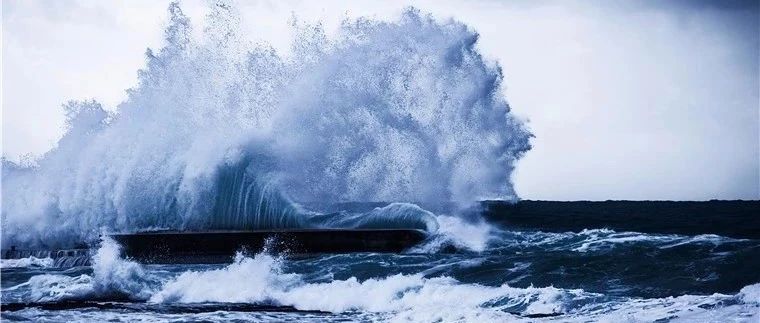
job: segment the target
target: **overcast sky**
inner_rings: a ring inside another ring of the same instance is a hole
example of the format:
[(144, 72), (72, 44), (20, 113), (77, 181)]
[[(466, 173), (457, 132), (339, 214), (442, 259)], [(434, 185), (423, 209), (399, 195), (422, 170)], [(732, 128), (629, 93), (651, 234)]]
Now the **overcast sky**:
[[(480, 32), (480, 52), (504, 66), (506, 95), (515, 113), (526, 120), (535, 135), (533, 149), (519, 162), (514, 180), (519, 195), (524, 199), (589, 200), (622, 199), (760, 199), (760, 64), (760, 8), (757, 1), (662, 1), (640, 2), (606, 1), (574, 2), (566, 1), (508, 2), (486, 1), (424, 1), (331, 3), (318, 1), (255, 1), (240, 4), (246, 28), (252, 41), (265, 40), (284, 52), (291, 36), (287, 21), (293, 13), (304, 21), (323, 21), (329, 32), (345, 17), (371, 16), (380, 19), (396, 19), (403, 8), (411, 4), (441, 19), (453, 17)], [(136, 84), (136, 71), (143, 66), (146, 47), (160, 48), (168, 1), (2, 1), (2, 155), (14, 160), (25, 154), (39, 155), (50, 149), (62, 134), (64, 117), (61, 104), (70, 99), (94, 98), (112, 109), (127, 96), (124, 90)], [(198, 26), (205, 12), (205, 1), (182, 1), (182, 7)]]

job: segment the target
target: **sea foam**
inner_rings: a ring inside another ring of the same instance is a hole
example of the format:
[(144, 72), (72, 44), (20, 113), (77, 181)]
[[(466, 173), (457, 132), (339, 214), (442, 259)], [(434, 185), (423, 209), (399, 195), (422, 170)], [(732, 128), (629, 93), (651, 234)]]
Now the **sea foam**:
[(428, 276), (424, 273), (410, 274), (398, 274), (361, 280), (353, 277), (322, 282), (308, 282), (302, 275), (287, 272), (284, 265), (286, 260), (263, 252), (252, 256), (238, 254), (232, 264), (218, 268), (192, 269), (169, 276), (160, 277), (140, 265), (118, 257), (118, 246), (105, 240), (97, 255), (92, 275), (85, 274), (73, 277), (61, 275), (35, 275), (29, 282), (10, 289), (31, 288), (26, 301), (58, 301), (76, 299), (118, 300), (122, 299), (141, 300), (153, 304), (200, 303), (246, 303), (274, 306), (292, 306), (299, 310), (313, 310), (337, 313), (362, 313), (376, 320), (393, 321), (534, 321), (533, 316), (541, 316), (548, 320), (577, 322), (592, 321), (610, 322), (622, 318), (634, 321), (651, 321), (665, 319), (676, 321), (710, 321), (724, 316), (750, 320), (759, 316), (760, 301), (758, 284), (746, 286), (738, 294), (688, 295), (660, 298), (614, 297), (575, 289), (563, 289), (550, 286), (518, 288), (504, 284), (497, 286), (463, 283), (447, 276)]

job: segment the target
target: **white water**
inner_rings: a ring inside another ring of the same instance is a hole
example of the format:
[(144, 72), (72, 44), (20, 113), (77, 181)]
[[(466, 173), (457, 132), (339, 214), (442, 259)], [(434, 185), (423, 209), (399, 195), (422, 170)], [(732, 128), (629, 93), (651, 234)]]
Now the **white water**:
[[(502, 72), (497, 63), (484, 60), (477, 51), (477, 34), (457, 21), (438, 21), (411, 8), (394, 22), (366, 20), (346, 21), (334, 38), (328, 38), (319, 26), (294, 24), (293, 54), (285, 58), (265, 44), (251, 44), (239, 30), (240, 19), (234, 6), (212, 4), (204, 24), (193, 25), (176, 4), (171, 4), (164, 48), (147, 51), (146, 67), (138, 72), (139, 85), (129, 90), (127, 99), (111, 114), (95, 101), (72, 101), (65, 105), (68, 129), (55, 148), (36, 161), (37, 166), (27, 167), (3, 162), (2, 242), (29, 247), (61, 247), (95, 239), (102, 228), (114, 231), (132, 231), (155, 227), (179, 229), (301, 227), (310, 213), (292, 202), (388, 201), (417, 203), (435, 209), (450, 205), (460, 208), (482, 198), (515, 199), (510, 177), (515, 162), (529, 147), (529, 131), (512, 115), (501, 90)], [(199, 39), (193, 39), (192, 27), (204, 30)]]
[(495, 322), (507, 320), (527, 320), (523, 316), (533, 314), (560, 314), (562, 316), (543, 318), (549, 320), (584, 322), (588, 320), (606, 322), (623, 320), (636, 322), (672, 318), (676, 321), (712, 321), (729, 318), (737, 322), (749, 322), (760, 317), (760, 284), (745, 287), (735, 295), (716, 294), (703, 296), (691, 295), (652, 299), (613, 297), (583, 291), (546, 287), (515, 288), (508, 285), (488, 286), (461, 283), (454, 279), (446, 277), (427, 278), (422, 274), (395, 275), (361, 281), (354, 278), (318, 283), (305, 282), (300, 275), (282, 271), (283, 260), (264, 253), (249, 257), (239, 254), (233, 263), (223, 268), (191, 270), (170, 276), (160, 276), (156, 271), (150, 272), (133, 262), (119, 258), (118, 245), (106, 239), (94, 258), (93, 274), (74, 277), (47, 274), (35, 276), (28, 282), (4, 291), (6, 292), (25, 287), (31, 289), (26, 301), (57, 301), (69, 299), (107, 299), (116, 297), (147, 301), (151, 303), (180, 303), (227, 302), (269, 305), (292, 306), (300, 310), (316, 310), (337, 313), (353, 312), (364, 315), (371, 314), (377, 319), (396, 321), (472, 321)]
[(27, 286), (31, 289), (28, 301), (43, 302), (50, 302), (71, 299), (115, 299), (124, 298), (134, 300), (144, 300), (151, 294), (150, 289), (159, 283), (137, 263), (120, 259), (120, 246), (111, 239), (103, 239), (101, 246), (93, 257), (92, 261), (93, 275), (84, 274), (74, 277), (56, 274), (47, 274), (32, 276), (28, 282), (9, 289), (12, 290)]
[(0, 259), (0, 268), (15, 268), (36, 267), (45, 268), (52, 267), (55, 263), (54, 259), (49, 257), (43, 258), (38, 258), (33, 256), (29, 256), (29, 257), (17, 259)]
[(488, 223), (482, 222), (470, 223), (454, 216), (441, 215), (436, 217), (436, 220), (439, 225), (438, 229), (434, 235), (426, 242), (419, 246), (414, 247), (410, 252), (414, 252), (431, 253), (439, 251), (444, 247), (451, 246), (456, 248), (478, 252), (485, 251), (492, 239), (500, 239), (493, 234), (497, 229)]
[(715, 246), (726, 243), (734, 243), (748, 240), (739, 239), (709, 234), (690, 236), (674, 234), (657, 234), (625, 231), (619, 232), (608, 229), (585, 229), (579, 232), (552, 232), (530, 231), (502, 231), (491, 227), (491, 230), (499, 233), (499, 239), (493, 240), (497, 244), (533, 246), (541, 246), (551, 249), (555, 248), (583, 253), (592, 251), (609, 250), (627, 245), (640, 244), (653, 244), (662, 250), (688, 244), (711, 245)]

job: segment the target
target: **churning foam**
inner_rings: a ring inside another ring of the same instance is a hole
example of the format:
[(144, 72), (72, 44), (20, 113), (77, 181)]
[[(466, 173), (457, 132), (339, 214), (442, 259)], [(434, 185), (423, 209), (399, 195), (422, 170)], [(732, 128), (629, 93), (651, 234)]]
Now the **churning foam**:
[(283, 290), (300, 282), (300, 275), (282, 273), (280, 264), (282, 260), (264, 253), (258, 254), (252, 258), (244, 256), (239, 252), (231, 265), (220, 269), (199, 272), (191, 271), (183, 273), (176, 278), (168, 282), (156, 293), (150, 298), (150, 302), (177, 302), (190, 303), (213, 302), (261, 303), (265, 304), (270, 303), (275, 299), (277, 291)]
[(148, 298), (159, 281), (145, 270), (140, 264), (120, 258), (120, 246), (113, 240), (107, 238), (101, 241), (101, 246), (93, 257), (92, 263), (93, 275), (82, 274), (74, 277), (56, 274), (47, 274), (32, 276), (28, 282), (13, 288), (27, 287), (31, 290), (28, 301), (41, 302), (51, 302), (64, 300), (95, 299), (119, 299), (144, 300)]
[(585, 229), (579, 232), (552, 232), (530, 231), (502, 231), (494, 227), (493, 230), (499, 233), (499, 238), (494, 240), (496, 245), (508, 245), (541, 246), (548, 249), (561, 250), (568, 250), (581, 253), (612, 249), (628, 245), (645, 243), (651, 245), (655, 245), (661, 249), (672, 248), (688, 244), (711, 245), (715, 246), (726, 243), (733, 243), (747, 240), (708, 234), (690, 236), (675, 234), (655, 234), (627, 231), (619, 232), (608, 229)]
[(453, 247), (456, 249), (461, 249), (478, 252), (485, 251), (492, 239), (499, 239), (494, 234), (498, 229), (491, 225), (483, 221), (471, 223), (455, 216), (440, 215), (435, 218), (438, 225), (438, 230), (423, 244), (412, 249), (412, 252), (436, 252), (447, 247)]
[(328, 38), (320, 26), (294, 24), (296, 35), (291, 56), (283, 57), (267, 45), (252, 45), (240, 32), (240, 18), (234, 6), (212, 4), (200, 39), (193, 39), (193, 24), (173, 2), (163, 48), (146, 52), (146, 66), (138, 72), (138, 85), (128, 91), (128, 98), (111, 114), (95, 101), (72, 101), (64, 105), (68, 129), (55, 148), (40, 158), (34, 168), (3, 162), (2, 242), (20, 245), (56, 247), (97, 239), (101, 226), (113, 231), (133, 231), (153, 227), (180, 229), (235, 229), (303, 226), (305, 213), (292, 202), (386, 201), (418, 202), (425, 206), (466, 205), (481, 198), (516, 198), (509, 178), (516, 160), (529, 148), (529, 131), (512, 115), (501, 90), (503, 75), (497, 63), (485, 61), (476, 48), (478, 34), (457, 21), (441, 22), (410, 8), (397, 21), (385, 22), (363, 18), (344, 22), (335, 38)]
[(316, 310), (336, 313), (355, 312), (375, 315), (377, 319), (397, 321), (532, 321), (524, 316), (531, 315), (558, 315), (545, 319), (564, 321), (592, 321), (612, 322), (621, 318), (633, 321), (651, 321), (667, 318), (676, 321), (709, 321), (724, 317), (752, 320), (760, 315), (760, 284), (745, 287), (735, 295), (695, 295), (650, 299), (605, 296), (580, 290), (549, 287), (516, 288), (507, 285), (493, 286), (461, 283), (450, 277), (427, 277), (423, 274), (400, 274), (361, 281), (355, 278), (310, 283), (303, 280), (301, 275), (284, 272), (282, 259), (263, 253), (250, 257), (238, 254), (232, 264), (218, 269), (187, 271), (171, 277), (160, 278), (137, 264), (118, 257), (118, 246), (111, 241), (104, 241), (94, 261), (93, 274), (74, 277), (59, 275), (35, 275), (29, 282), (4, 291), (26, 287), (32, 289), (26, 301), (57, 301), (69, 299), (122, 299), (143, 300), (153, 303), (233, 302), (266, 305), (292, 306), (300, 310)]
[(42, 258), (38, 258), (34, 256), (29, 256), (29, 257), (17, 259), (0, 259), (0, 268), (17, 268), (34, 267), (38, 267), (43, 268), (52, 267), (55, 263), (54, 259), (48, 257)]

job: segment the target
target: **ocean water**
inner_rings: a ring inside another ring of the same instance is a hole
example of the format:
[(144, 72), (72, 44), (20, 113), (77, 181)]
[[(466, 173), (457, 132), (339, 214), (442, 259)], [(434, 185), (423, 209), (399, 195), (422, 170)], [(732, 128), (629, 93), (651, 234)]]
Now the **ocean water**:
[(474, 224), (440, 215), (440, 230), (420, 246), (399, 254), (370, 253), (303, 255), (272, 254), (265, 251), (248, 254), (239, 251), (230, 264), (162, 265), (142, 265), (119, 256), (119, 245), (106, 238), (94, 252), (91, 266), (56, 267), (51, 259), (3, 260), (2, 284), (3, 320), (64, 321), (224, 321), (247, 320), (302, 321), (528, 322), (547, 321), (570, 322), (758, 322), (760, 316), (760, 240), (731, 238), (708, 234), (693, 236), (612, 231), (607, 229), (591, 229), (578, 232), (553, 233), (537, 231), (511, 231), (484, 223)]
[[(288, 54), (247, 38), (241, 30), (242, 19), (233, 3), (211, 1), (205, 21), (194, 25), (176, 2), (169, 7), (163, 48), (147, 50), (145, 67), (137, 72), (138, 84), (127, 91), (127, 99), (116, 107), (105, 107), (95, 101), (71, 101), (63, 105), (67, 130), (54, 149), (35, 159), (16, 163), (2, 160), (2, 245), (43, 251), (22, 259), (2, 259), (2, 321), (94, 322), (113, 321), (394, 321), (447, 322), (561, 321), (758, 322), (760, 305), (760, 240), (715, 235), (704, 222), (705, 234), (674, 234), (616, 231), (593, 225), (558, 233), (535, 225), (529, 229), (486, 223), (478, 201), (514, 202), (519, 199), (510, 180), (517, 161), (531, 148), (529, 127), (513, 114), (502, 89), (505, 70), (479, 53), (477, 31), (453, 19), (440, 20), (411, 7), (393, 22), (364, 18), (344, 21), (335, 34), (327, 34), (320, 25), (293, 21), (294, 40)], [(291, 228), (412, 228), (426, 231), (430, 237), (422, 244), (397, 255), (369, 253), (294, 255), (258, 250), (240, 251), (228, 264), (146, 265), (122, 257), (119, 246), (104, 235), (152, 230), (257, 230)], [(86, 247), (90, 253), (50, 258), (49, 251)], [(381, 205), (351, 201), (388, 201)]]

